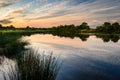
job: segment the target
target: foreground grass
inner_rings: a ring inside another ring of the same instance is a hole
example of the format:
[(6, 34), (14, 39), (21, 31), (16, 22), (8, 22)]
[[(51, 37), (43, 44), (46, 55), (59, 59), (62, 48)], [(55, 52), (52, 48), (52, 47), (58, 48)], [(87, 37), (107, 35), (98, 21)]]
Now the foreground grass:
[[(28, 50), (24, 52), (23, 52), (17, 56), (15, 62), (16, 60), (17, 65), (16, 63), (15, 67), (13, 67), (12, 63), (10, 68), (9, 66), (8, 69), (9, 71), (7, 75), (6, 76), (6, 72), (2, 74), (4, 79), (5, 80), (55, 80), (59, 71), (61, 64), (57, 57), (54, 57), (52, 54), (52, 53), (48, 55), (44, 55), (40, 54), (36, 51), (32, 49)], [(4, 57), (3, 59), (5, 59)]]
[(29, 50), (25, 52), (24, 52), (22, 56), (17, 58), (18, 65), (20, 72), (19, 70), (20, 74), (20, 80), (55, 80), (59, 70), (60, 66), (57, 58), (53, 57), (52, 52), (51, 54), (47, 56), (39, 54), (38, 52), (31, 49), (32, 50)]

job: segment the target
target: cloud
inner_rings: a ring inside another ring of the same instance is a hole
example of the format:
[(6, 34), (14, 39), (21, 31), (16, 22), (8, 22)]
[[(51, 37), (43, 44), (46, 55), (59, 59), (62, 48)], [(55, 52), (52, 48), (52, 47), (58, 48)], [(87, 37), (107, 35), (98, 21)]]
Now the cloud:
[(3, 24), (9, 24), (13, 22), (11, 21), (8, 19), (9, 20), (5, 19), (4, 20), (0, 20), (0, 23)]
[(9, 18), (14, 17), (14, 18), (18, 17), (16, 18), (20, 17), (24, 17), (25, 15), (25, 8), (20, 8), (13, 10), (9, 11), (5, 17), (5, 18)]
[(0, 8), (2, 8), (15, 4), (18, 0), (0, 0)]
[[(68, 5), (70, 1), (63, 1), (61, 2), (57, 1), (59, 2), (54, 2), (46, 4), (43, 6), (39, 8), (37, 8), (34, 10), (33, 11), (34, 14), (37, 14), (40, 16), (36, 16), (32, 15), (34, 16), (31, 18), (27, 18), (28, 20), (32, 20), (45, 19), (58, 17), (63, 16), (67, 14), (67, 15), (73, 12), (71, 11), (67, 8), (71, 6)], [(41, 15), (39, 14), (44, 13)], [(62, 8), (61, 9), (61, 7), (62, 7)]]
[(67, 15), (71, 13), (70, 12), (66, 10), (63, 10), (49, 14), (45, 16), (42, 16), (34, 18), (30, 18), (27, 20), (32, 20), (45, 19), (53, 18), (63, 16), (67, 14)]
[[(86, 15), (86, 18), (96, 18), (102, 16), (107, 17), (108, 13), (110, 14), (117, 13), (115, 12), (119, 13), (120, 11), (117, 10), (120, 8), (119, 6), (120, 2), (118, 5), (117, 1), (119, 0), (114, 1), (110, 1), (106, 0), (107, 1), (101, 0), (86, 0), (86, 1), (81, 3), (77, 5), (70, 5), (70, 2), (71, 4), (73, 0), (65, 0), (67, 1), (58, 2), (54, 2), (47, 4), (42, 7), (38, 8), (34, 10), (34, 14), (41, 14), (42, 12), (42, 15), (37, 16), (33, 16), (33, 17), (29, 19), (33, 20), (32, 19), (34, 20), (37, 19), (35, 20), (40, 19), (44, 19), (58, 17), (67, 15), (72, 14), (79, 16), (83, 16)], [(104, 14), (104, 15), (102, 14), (103, 12)]]
[[(29, 2), (27, 3), (22, 3), (23, 6), (16, 7), (15, 9), (11, 9), (6, 12), (7, 14), (6, 16), (1, 19), (4, 20), (9, 20), (13, 22), (22, 22), (26, 21), (31, 20), (31, 24), (33, 24), (38, 23), (35, 25), (40, 25), (40, 22), (43, 23), (47, 24), (51, 26), (51, 23), (53, 26), (55, 22), (56, 25), (63, 24), (74, 24), (78, 25), (85, 21), (86, 22), (87, 22), (91, 25), (96, 25), (101, 24), (105, 21), (111, 21), (109, 22), (118, 21), (119, 23), (120, 19), (120, 0), (29, 0)], [(3, 2), (5, 3), (6, 2), (6, 4), (9, 3), (10, 6), (16, 2), (15, 0), (2, 0), (0, 4), (4, 5)], [(20, 0), (22, 1), (24, 0)], [(5, 1), (9, 1), (7, 2)]]
[(6, 15), (3, 17), (3, 19), (8, 20), (13, 20), (19, 18), (24, 18), (27, 14), (31, 14), (26, 10), (33, 4), (31, 2), (23, 6), (19, 7), (15, 9), (11, 9), (7, 11)]
[(111, 10), (115, 9), (119, 6), (115, 6), (111, 7), (105, 8), (94, 10), (92, 10), (93, 13), (97, 12), (101, 12)]

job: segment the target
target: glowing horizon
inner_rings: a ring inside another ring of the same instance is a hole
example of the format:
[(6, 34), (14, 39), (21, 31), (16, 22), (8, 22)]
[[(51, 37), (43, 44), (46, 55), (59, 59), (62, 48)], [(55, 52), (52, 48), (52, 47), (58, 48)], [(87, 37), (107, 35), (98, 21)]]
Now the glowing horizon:
[(16, 27), (24, 27), (28, 26), (37, 27), (51, 27), (59, 25), (69, 24), (73, 24), (78, 25), (82, 23), (82, 22), (86, 22), (91, 26), (101, 25), (104, 22), (119, 22), (120, 24), (120, 5), (120, 0), (15, 0), (0, 0), (0, 24), (5, 25), (13, 25)]

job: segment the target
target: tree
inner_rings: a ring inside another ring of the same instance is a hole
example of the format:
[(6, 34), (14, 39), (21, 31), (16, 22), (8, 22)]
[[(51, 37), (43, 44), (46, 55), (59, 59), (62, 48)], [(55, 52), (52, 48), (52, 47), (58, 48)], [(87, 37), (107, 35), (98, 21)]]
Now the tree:
[(103, 27), (103, 31), (109, 33), (113, 32), (112, 31), (112, 27), (111, 23), (107, 22), (104, 22)]
[(84, 22), (79, 26), (76, 27), (79, 29), (90, 29), (90, 28), (86, 22)]
[(97, 27), (96, 28), (97, 33), (98, 32), (102, 32), (103, 30), (103, 26), (99, 26)]
[(120, 26), (118, 22), (116, 22), (112, 24), (112, 29), (113, 31), (118, 33), (119, 31), (120, 33)]
[(118, 22), (116, 22), (112, 24), (113, 28), (113, 29), (118, 30), (116, 29), (120, 29), (120, 26)]
[(103, 27), (107, 27), (111, 26), (111, 23), (107, 22), (104, 22)]
[(16, 28), (12, 25), (10, 25), (9, 28)]
[(118, 22), (116, 22), (112, 24), (108, 22), (103, 22), (105, 23), (101, 26), (98, 26), (96, 29), (97, 32), (110, 33), (120, 33), (120, 26)]
[(111, 25), (113, 26), (120, 26), (118, 22), (116, 22)]
[(30, 29), (30, 26), (27, 26), (26, 29)]
[(2, 24), (0, 24), (0, 28), (2, 28)]

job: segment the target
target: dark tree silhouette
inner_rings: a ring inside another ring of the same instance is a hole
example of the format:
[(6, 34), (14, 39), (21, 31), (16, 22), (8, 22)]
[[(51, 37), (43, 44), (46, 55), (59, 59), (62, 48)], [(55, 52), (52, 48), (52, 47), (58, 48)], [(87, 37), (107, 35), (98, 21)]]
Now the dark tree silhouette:
[(0, 24), (0, 28), (2, 28), (2, 24)]
[(79, 29), (90, 29), (90, 28), (86, 22), (84, 22), (79, 26), (76, 27)]
[(102, 26), (98, 26), (96, 29), (97, 32), (108, 33), (120, 33), (120, 26), (118, 22), (116, 22), (112, 24), (108, 22), (105, 22)]
[(117, 30), (117, 31), (120, 30), (120, 26), (118, 22), (116, 22), (112, 24), (113, 29), (114, 31)]
[(29, 26), (25, 27), (28, 29), (31, 27)]

